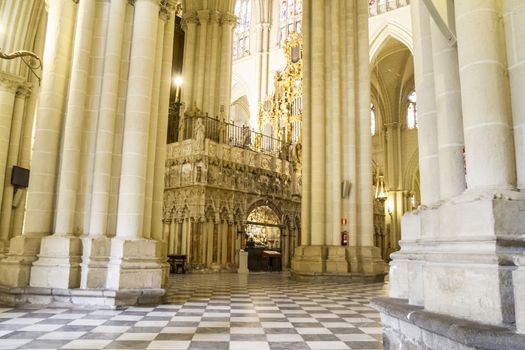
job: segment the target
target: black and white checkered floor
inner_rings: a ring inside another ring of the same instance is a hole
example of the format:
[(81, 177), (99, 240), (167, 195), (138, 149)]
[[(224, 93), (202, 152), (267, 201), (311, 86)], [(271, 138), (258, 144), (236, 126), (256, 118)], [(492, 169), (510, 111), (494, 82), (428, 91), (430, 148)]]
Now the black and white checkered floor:
[(0, 307), (0, 349), (229, 349), (233, 350), (286, 349), (381, 349), (381, 327), (378, 313), (367, 305), (373, 297), (387, 294), (384, 283), (326, 282), (294, 281), (285, 273), (265, 273), (248, 275), (228, 274), (175, 275), (171, 280), (165, 304), (153, 307), (131, 307), (120, 310), (88, 310), (82, 309), (22, 307), (18, 308)]

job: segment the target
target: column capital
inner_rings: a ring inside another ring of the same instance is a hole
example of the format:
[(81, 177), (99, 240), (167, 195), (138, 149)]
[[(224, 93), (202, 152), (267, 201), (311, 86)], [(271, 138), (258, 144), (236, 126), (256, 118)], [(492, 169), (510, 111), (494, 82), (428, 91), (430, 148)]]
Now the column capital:
[(159, 19), (165, 22), (167, 22), (170, 18), (170, 12), (168, 8), (166, 7), (161, 3), (161, 6), (159, 10)]
[(10, 91), (15, 92), (22, 86), (24, 85), (24, 81), (21, 77), (3, 72), (0, 72), (0, 86)]
[(23, 84), (19, 85), (16, 91), (16, 96), (27, 97), (32, 93), (32, 90), (33, 86), (31, 83), (25, 82)]
[(236, 16), (228, 12), (226, 12), (222, 14), (221, 21), (221, 25), (226, 25), (233, 26), (237, 24), (238, 22), (238, 20)]
[(199, 20), (198, 16), (196, 11), (187, 11), (189, 12), (185, 12), (182, 17), (182, 24), (183, 28), (191, 24), (198, 24)]
[(220, 12), (216, 10), (210, 10), (210, 22), (215, 23), (220, 23), (221, 17)]
[(202, 24), (207, 23), (210, 19), (210, 10), (198, 10), (197, 13), (198, 18), (201, 25)]

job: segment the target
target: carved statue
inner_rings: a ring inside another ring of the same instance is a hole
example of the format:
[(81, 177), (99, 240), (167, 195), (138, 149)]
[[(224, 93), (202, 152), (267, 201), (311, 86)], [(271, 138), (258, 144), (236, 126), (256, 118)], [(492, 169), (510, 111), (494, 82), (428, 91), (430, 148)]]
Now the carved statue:
[(195, 124), (194, 135), (196, 143), (199, 148), (204, 148), (204, 136), (205, 138), (204, 132), (204, 128), (203, 119), (201, 118), (197, 118)]

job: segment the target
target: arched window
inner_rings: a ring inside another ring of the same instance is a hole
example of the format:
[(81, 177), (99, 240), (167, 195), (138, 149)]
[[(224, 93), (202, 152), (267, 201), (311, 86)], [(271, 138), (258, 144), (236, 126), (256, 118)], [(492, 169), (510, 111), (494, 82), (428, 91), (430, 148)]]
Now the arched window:
[(233, 52), (233, 58), (236, 59), (243, 57), (249, 54), (250, 38), (250, 28), (251, 6), (251, 0), (237, 0), (235, 8), (235, 14), (238, 18), (238, 24), (235, 29), (234, 35)]
[(281, 0), (280, 11), (280, 43), (283, 44), (286, 39), (291, 33), (296, 32), (301, 33), (302, 25), (302, 20), (303, 0)]
[(408, 129), (413, 129), (417, 128), (417, 118), (416, 97), (416, 92), (412, 91), (408, 96), (407, 120), (407, 125)]
[(374, 136), (376, 135), (376, 123), (375, 108), (373, 104), (370, 105), (371, 124), (371, 135)]

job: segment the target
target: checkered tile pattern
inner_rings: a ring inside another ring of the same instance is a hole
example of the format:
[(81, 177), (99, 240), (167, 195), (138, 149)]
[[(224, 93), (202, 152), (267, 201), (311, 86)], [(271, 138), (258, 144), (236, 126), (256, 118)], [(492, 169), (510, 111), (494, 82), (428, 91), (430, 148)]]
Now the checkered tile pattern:
[(235, 274), (177, 275), (172, 277), (165, 304), (152, 307), (130, 307), (120, 310), (97, 310), (54, 308), (0, 308), (0, 349), (229, 349), (233, 350), (322, 349), (382, 349), (380, 320), (377, 312), (368, 306), (369, 299), (386, 294), (386, 286), (382, 283), (355, 283), (294, 281), (285, 273), (265, 273), (261, 274), (239, 275)]

